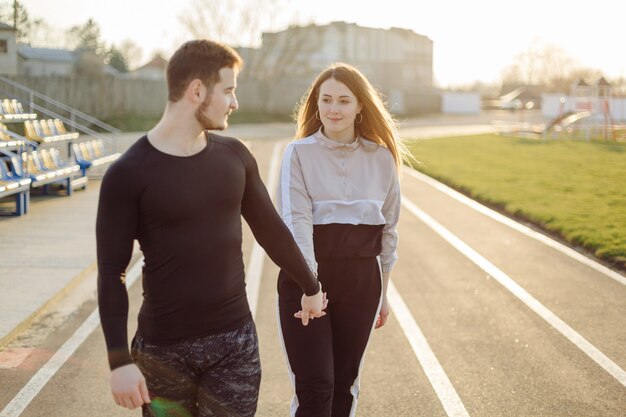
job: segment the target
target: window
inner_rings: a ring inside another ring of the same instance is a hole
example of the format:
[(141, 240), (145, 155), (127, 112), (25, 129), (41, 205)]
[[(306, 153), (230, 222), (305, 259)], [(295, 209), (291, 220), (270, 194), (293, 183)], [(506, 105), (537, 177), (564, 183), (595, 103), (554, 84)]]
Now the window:
[(0, 39), (0, 53), (7, 53), (8, 51), (8, 45), (7, 40)]

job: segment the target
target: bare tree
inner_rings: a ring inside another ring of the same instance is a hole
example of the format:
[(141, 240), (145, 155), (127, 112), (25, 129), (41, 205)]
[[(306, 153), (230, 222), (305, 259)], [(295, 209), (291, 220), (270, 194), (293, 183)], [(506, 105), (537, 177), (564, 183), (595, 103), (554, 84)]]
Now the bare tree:
[(42, 19), (32, 21), (26, 43), (36, 47), (65, 48), (67, 45), (66, 31), (62, 28), (50, 24)]
[(261, 39), (261, 32), (269, 30), (275, 30), (279, 25), (292, 23), (296, 16), (290, 12), (289, 0), (193, 0), (190, 10), (179, 16), (179, 20), (187, 31), (195, 38), (210, 38), (234, 46), (259, 46)]
[(40, 23), (41, 19), (35, 20), (31, 19), (25, 5), (21, 1), (15, 0), (3, 2), (0, 3), (0, 21), (10, 25), (16, 29), (16, 38), (18, 43), (30, 43), (30, 34), (33, 25)]
[(121, 53), (125, 60), (127, 64), (129, 69), (134, 69), (138, 67), (142, 61), (142, 57), (143, 53), (142, 48), (130, 39), (126, 39), (120, 43), (117, 48)]
[(536, 40), (531, 45), (528, 49), (517, 56), (512, 64), (504, 69), (502, 75), (503, 85), (541, 85), (548, 91), (568, 91), (569, 85), (578, 78), (592, 78), (601, 75), (600, 71), (581, 66), (578, 62), (559, 47)]
[(76, 49), (81, 49), (93, 51), (98, 56), (104, 56), (106, 53), (106, 46), (101, 37), (101, 30), (99, 25), (93, 18), (89, 18), (85, 24), (74, 26), (67, 31), (67, 35), (72, 46)]
[[(290, 5), (289, 0), (193, 0), (191, 9), (178, 17), (185, 29), (195, 38), (210, 38), (239, 48), (246, 62), (246, 70), (242, 74), (243, 78), (264, 81), (280, 79), (298, 69), (302, 70), (298, 63), (307, 42), (304, 28), (298, 28), (297, 23), (305, 21)], [(288, 36), (279, 36), (275, 33), (280, 27), (293, 29)]]
[(314, 76), (306, 73), (309, 71), (309, 55), (315, 48), (315, 38), (311, 37), (307, 27), (294, 27), (289, 27), (289, 33), (269, 33), (264, 36), (262, 47), (250, 54), (246, 61), (246, 70), (243, 75), (249, 78), (265, 81), (280, 79), (306, 74), (306, 76)]

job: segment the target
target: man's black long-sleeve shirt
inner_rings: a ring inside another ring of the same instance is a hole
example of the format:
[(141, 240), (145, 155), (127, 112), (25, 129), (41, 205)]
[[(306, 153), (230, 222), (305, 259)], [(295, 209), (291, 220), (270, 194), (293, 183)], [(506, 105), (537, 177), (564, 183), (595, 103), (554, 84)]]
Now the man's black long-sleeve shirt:
[(235, 328), (251, 317), (245, 290), (241, 214), (245, 218), (256, 239), (273, 261), (297, 281), (307, 295), (315, 294), (319, 288), (317, 280), (308, 267), (291, 234), (277, 213), (259, 175), (256, 160), (240, 140), (207, 133), (207, 145), (200, 153), (187, 157), (174, 156), (159, 151), (143, 136), (109, 167), (102, 181), (96, 226), (98, 267), (98, 298), (100, 315), (112, 369), (132, 362), (129, 354), (127, 337), (128, 295), (122, 278), (132, 255), (133, 241), (137, 238), (144, 256), (143, 279), (143, 301), (138, 319), (139, 330), (147, 342), (165, 344), (186, 338), (214, 333)]

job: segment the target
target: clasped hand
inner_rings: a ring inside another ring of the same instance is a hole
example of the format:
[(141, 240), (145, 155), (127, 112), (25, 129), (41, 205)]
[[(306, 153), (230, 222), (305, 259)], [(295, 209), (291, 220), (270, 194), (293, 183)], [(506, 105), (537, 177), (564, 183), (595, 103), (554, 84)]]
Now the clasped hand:
[(327, 294), (323, 292), (320, 283), (320, 289), (317, 294), (310, 296), (303, 295), (301, 299), (301, 310), (295, 313), (294, 317), (302, 320), (302, 324), (307, 327), (309, 320), (322, 317), (327, 313), (323, 311), (327, 308), (328, 303)]

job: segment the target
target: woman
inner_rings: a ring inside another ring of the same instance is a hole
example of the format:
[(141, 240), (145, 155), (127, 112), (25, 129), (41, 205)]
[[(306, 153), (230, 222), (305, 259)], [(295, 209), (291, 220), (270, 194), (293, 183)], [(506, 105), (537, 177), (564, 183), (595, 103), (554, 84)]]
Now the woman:
[(394, 122), (379, 95), (366, 78), (355, 68), (345, 64), (334, 64), (318, 75), (297, 110), (297, 139), (287, 146), (282, 164), (279, 197), (281, 215), (293, 234), (311, 270), (317, 273), (328, 300), (327, 317), (311, 321), (307, 327), (298, 324), (292, 311), (298, 310), (302, 290), (281, 270), (278, 283), (279, 301), (279, 322), (295, 392), (291, 411), (296, 417), (351, 416), (355, 414), (359, 385), (359, 375), (367, 342), (373, 329), (384, 325), (389, 313), (386, 291), (390, 273), (397, 258), (396, 252), (397, 238), (396, 227), (400, 210), (400, 191), (397, 174), (406, 151), (395, 134)]

